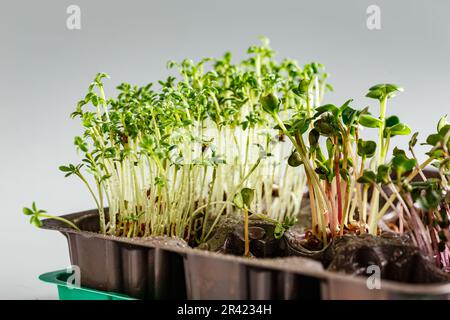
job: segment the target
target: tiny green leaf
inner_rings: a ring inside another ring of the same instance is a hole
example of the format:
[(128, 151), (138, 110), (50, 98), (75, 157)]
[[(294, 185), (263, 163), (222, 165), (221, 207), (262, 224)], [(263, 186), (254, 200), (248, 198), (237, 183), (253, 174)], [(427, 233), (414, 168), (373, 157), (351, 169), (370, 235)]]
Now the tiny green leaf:
[(428, 136), (426, 140), (426, 143), (433, 146), (435, 146), (444, 138), (439, 134), (432, 134)]
[(373, 90), (369, 91), (366, 95), (366, 97), (376, 99), (381, 100), (382, 96), (383, 96), (383, 92), (380, 90)]
[(311, 119), (302, 118), (301, 119), (297, 119), (292, 122), (290, 127), (289, 130), (293, 135), (298, 134), (302, 135), (304, 133), (308, 130)]
[(335, 120), (332, 116), (326, 116), (320, 118), (314, 122), (314, 127), (320, 134), (328, 137), (337, 135), (339, 131), (339, 128)]
[(249, 208), (251, 204), (253, 201), (255, 194), (255, 190), (250, 188), (243, 188), (241, 191), (243, 202), (245, 207)]
[(440, 132), (443, 127), (448, 124), (447, 119), (447, 115), (446, 115), (442, 117), (441, 117), (437, 125), (437, 132)]
[(450, 130), (450, 124), (448, 124), (444, 125), (439, 131), (439, 134), (443, 137), (445, 137)]
[(398, 156), (401, 155), (405, 157), (406, 157), (406, 152), (404, 150), (397, 148), (399, 147), (394, 147), (393, 154), (394, 156)]
[(359, 118), (359, 124), (365, 127), (374, 128), (378, 128), (382, 125), (382, 121), (379, 119), (368, 114), (361, 114)]
[(65, 166), (60, 166), (59, 169), (60, 171), (65, 172), (70, 172), (72, 171), (69, 167)]
[(316, 108), (315, 110), (316, 112), (314, 116), (316, 118), (320, 116), (322, 114), (326, 112), (329, 112), (336, 116), (339, 112), (339, 110), (335, 105), (331, 104), (327, 104)]
[(380, 84), (370, 87), (368, 92), (365, 96), (374, 99), (381, 100), (385, 98), (389, 98), (394, 97), (396, 92), (402, 92), (403, 90), (404, 89), (394, 84)]
[(279, 104), (280, 104), (279, 100), (274, 93), (270, 93), (267, 95), (262, 97), (261, 100), (262, 109), (270, 114), (275, 114), (279, 112)]
[(244, 202), (241, 192), (238, 192), (234, 197), (233, 202), (237, 208), (242, 209), (244, 208)]
[(385, 127), (390, 128), (388, 127), (392, 127), (400, 123), (400, 121), (398, 117), (394, 115), (392, 116), (391, 116), (387, 118), (386, 117), (385, 123)]
[(42, 223), (38, 217), (39, 216), (33, 215), (30, 219), (30, 223), (31, 223), (37, 227), (39, 228), (42, 227)]
[(401, 154), (399, 154), (392, 159), (392, 164), (397, 173), (397, 177), (398, 177), (402, 176), (405, 172), (409, 172), (410, 171), (416, 166), (416, 160), (414, 159), (409, 159), (405, 156)]
[(359, 183), (366, 184), (371, 184), (375, 182), (376, 178), (376, 176), (374, 172), (369, 170), (365, 170), (362, 176), (358, 178), (357, 182)]
[(295, 152), (292, 152), (288, 159), (288, 165), (292, 167), (296, 167), (300, 166), (303, 162), (298, 152), (294, 151)]
[(346, 108), (342, 110), (341, 114), (343, 123), (347, 126), (351, 126), (354, 122), (357, 117), (359, 116), (360, 112), (350, 107), (346, 107)]
[(74, 139), (74, 145), (75, 145), (81, 150), (84, 152), (87, 152), (88, 150), (88, 146), (86, 142), (81, 138), (82, 137), (77, 136)]
[(350, 107), (350, 103), (354, 100), (353, 99), (349, 99), (339, 108), (339, 112), (342, 114), (343, 111)]
[(374, 141), (364, 141), (361, 139), (358, 140), (357, 148), (357, 152), (359, 156), (365, 156), (368, 158), (372, 157), (375, 154), (377, 145), (376, 144)]
[(435, 190), (427, 190), (424, 195), (420, 196), (416, 201), (414, 204), (416, 207), (422, 210), (427, 210), (425, 211), (437, 209), (442, 199), (442, 195)]
[(412, 136), (409, 142), (409, 148), (412, 149), (417, 143), (417, 137), (419, 133), (417, 132), (415, 132)]
[(313, 128), (310, 132), (308, 136), (309, 144), (311, 148), (316, 148), (318, 145), (320, 137), (320, 133), (315, 129)]
[(23, 213), (26, 215), (32, 215), (34, 214), (33, 210), (29, 209), (31, 208), (24, 207), (23, 209)]
[(407, 125), (402, 123), (398, 123), (390, 128), (389, 129), (391, 136), (398, 135), (409, 135), (411, 132), (411, 130)]
[(391, 166), (387, 165), (380, 165), (377, 169), (376, 181), (379, 183), (388, 183), (390, 179), (391, 170)]
[(281, 239), (283, 235), (286, 230), (285, 229), (281, 223), (278, 223), (275, 225), (274, 234), (275, 239)]
[(301, 97), (303, 97), (308, 91), (309, 85), (309, 81), (305, 80), (307, 79), (301, 79), (299, 83), (297, 88), (296, 88), (292, 91), (297, 95)]

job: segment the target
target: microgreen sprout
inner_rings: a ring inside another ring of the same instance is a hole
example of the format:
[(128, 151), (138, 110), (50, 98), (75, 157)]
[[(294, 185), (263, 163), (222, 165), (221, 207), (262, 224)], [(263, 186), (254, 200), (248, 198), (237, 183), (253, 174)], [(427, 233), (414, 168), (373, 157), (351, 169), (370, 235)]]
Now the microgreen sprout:
[[(408, 157), (406, 152), (397, 148), (393, 149), (393, 158), (387, 165), (378, 167), (377, 181), (391, 190), (392, 194), (388, 199), (385, 194), (386, 204), (377, 215), (381, 216), (389, 205), (398, 216), (398, 232), (410, 232), (416, 245), (433, 260), (438, 267), (448, 270), (450, 266), (450, 231), (449, 227), (450, 209), (450, 192), (449, 188), (450, 170), (450, 125), (444, 116), (438, 123), (437, 132), (430, 135), (426, 138), (426, 143), (432, 149), (426, 154), (430, 157), (419, 165), (413, 149), (417, 142), (417, 132), (412, 136), (408, 146), (412, 157)], [(428, 179), (422, 171), (430, 163), (438, 169), (438, 177)], [(391, 179), (390, 170), (395, 171), (395, 180)], [(412, 179), (418, 175), (422, 178), (419, 182)], [(395, 199), (399, 200), (397, 206), (392, 205)]]
[[(380, 117), (373, 116), (366, 108), (358, 110), (351, 107), (352, 100), (348, 100), (340, 106), (316, 103), (312, 105), (301, 101), (320, 101), (320, 95), (314, 97), (315, 90), (308, 90), (302, 79), (296, 88), (292, 89), (292, 93), (302, 98), (296, 108), (297, 113), (283, 117), (280, 111), (284, 109), (283, 98), (278, 98), (276, 91), (272, 90), (260, 100), (264, 110), (273, 117), (278, 126), (292, 143), (294, 150), (288, 159), (288, 164), (293, 167), (301, 166), (305, 171), (311, 206), (312, 222), (312, 233), (326, 245), (331, 237), (354, 231), (361, 233), (368, 232), (376, 234), (379, 218), (378, 211), (379, 195), (382, 191), (381, 184), (373, 170), (379, 168), (380, 174), (385, 164), (391, 138), (397, 135), (406, 135), (410, 133), (409, 127), (401, 122), (397, 116), (386, 117), (387, 101), (403, 89), (393, 84), (380, 84), (370, 88), (367, 97), (380, 100)], [(378, 129), (379, 142), (361, 139), (361, 127)], [(405, 171), (409, 168), (398, 168)]]
[(286, 216), (284, 221), (281, 222), (276, 220), (272, 219), (266, 215), (259, 214), (255, 214), (254, 217), (262, 220), (267, 221), (275, 225), (274, 231), (274, 235), (275, 239), (281, 239), (286, 231), (293, 227), (297, 221), (298, 220), (294, 217), (290, 217)]
[[(197, 62), (187, 59), (180, 62), (170, 61), (166, 66), (176, 71), (174, 75), (158, 82), (157, 90), (152, 83), (139, 87), (124, 82), (117, 87), (118, 93), (115, 97), (107, 97), (103, 84), (110, 76), (100, 72), (89, 86), (87, 94), (80, 100), (71, 116), (80, 120), (84, 131), (74, 138), (74, 144), (82, 159), (81, 164), (70, 164), (59, 167), (65, 175), (78, 178), (87, 188), (99, 212), (100, 232), (104, 234), (131, 237), (166, 235), (182, 238), (190, 242), (204, 242), (211, 236), (222, 217), (241, 213), (232, 201), (245, 185), (252, 185), (255, 191), (252, 210), (280, 222), (291, 220), (299, 212), (306, 181), (303, 175), (292, 175), (293, 169), (283, 161), (292, 151), (280, 129), (274, 129), (276, 121), (265, 112), (266, 104), (260, 104), (261, 98), (267, 96), (275, 103), (283, 106), (283, 110), (272, 110), (295, 115), (303, 109), (308, 110), (319, 104), (326, 90), (333, 89), (326, 82), (327, 76), (322, 65), (314, 63), (300, 67), (296, 61), (287, 59), (277, 62), (266, 38), (261, 38), (263, 44), (248, 48), (249, 58), (234, 64), (230, 52), (217, 59), (207, 58)], [(280, 95), (283, 101), (278, 101), (276, 95)], [(298, 122), (291, 130), (302, 124)]]
[(41, 219), (44, 218), (57, 220), (61, 221), (66, 224), (70, 227), (78, 231), (80, 230), (74, 223), (66, 219), (56, 216), (49, 215), (46, 211), (38, 209), (35, 203), (36, 202), (33, 202), (31, 208), (25, 207), (23, 209), (23, 214), (30, 217), (30, 223), (36, 226), (37, 227), (41, 227), (42, 225)]
[(244, 250), (244, 256), (250, 256), (249, 239), (249, 209), (254, 199), (255, 193), (254, 189), (247, 188), (243, 188), (240, 192), (236, 193), (234, 199), (234, 203), (237, 208), (242, 210), (244, 215), (244, 239), (245, 243)]

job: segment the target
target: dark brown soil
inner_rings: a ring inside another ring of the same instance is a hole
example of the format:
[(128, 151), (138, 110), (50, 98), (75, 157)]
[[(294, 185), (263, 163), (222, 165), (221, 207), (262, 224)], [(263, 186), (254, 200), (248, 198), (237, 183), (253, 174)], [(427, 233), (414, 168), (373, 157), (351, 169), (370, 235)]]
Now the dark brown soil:
[(436, 267), (431, 260), (424, 256), (420, 250), (414, 246), (408, 236), (402, 236), (392, 233), (387, 233), (379, 236), (374, 236), (367, 234), (358, 236), (352, 235), (347, 235), (335, 241), (332, 247), (333, 253), (331, 262), (324, 261), (328, 266), (328, 270), (347, 273), (345, 274), (360, 275), (368, 275), (367, 268), (372, 265), (379, 266), (381, 273), (381, 278), (384, 279), (408, 283), (433, 283), (446, 282), (450, 281), (449, 275), (443, 272)]
[[(286, 256), (286, 249), (284, 239), (275, 239), (274, 232), (275, 227), (273, 224), (263, 221), (251, 221), (249, 227), (249, 232), (250, 252), (253, 257), (262, 258), (272, 258)], [(235, 227), (233, 231), (229, 233), (224, 243), (223, 253), (239, 255), (244, 255), (244, 246), (245, 242), (244, 238), (243, 225), (241, 223)]]
[[(258, 258), (272, 258), (290, 256), (300, 256), (320, 261), (324, 267), (331, 271), (366, 277), (374, 273), (368, 271), (368, 266), (379, 266), (382, 279), (417, 284), (450, 282), (450, 276), (439, 269), (416, 247), (412, 243), (408, 236), (402, 236), (392, 233), (385, 233), (379, 236), (374, 236), (367, 234), (359, 235), (349, 234), (335, 240), (326, 247), (319, 250), (312, 250), (306, 246), (307, 242), (303, 234), (294, 230), (286, 232), (282, 239), (275, 239), (273, 235), (274, 225), (263, 221), (252, 221), (249, 228), (250, 248), (251, 256)], [(236, 224), (226, 237), (222, 247), (219, 251), (224, 253), (242, 256), (244, 252), (244, 241), (242, 224)]]

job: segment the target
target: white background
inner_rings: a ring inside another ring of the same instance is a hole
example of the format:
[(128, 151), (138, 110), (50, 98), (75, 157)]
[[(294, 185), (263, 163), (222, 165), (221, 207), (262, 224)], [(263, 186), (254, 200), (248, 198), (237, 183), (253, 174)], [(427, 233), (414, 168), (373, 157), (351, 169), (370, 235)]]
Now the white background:
[[(65, 240), (62, 235), (33, 228), (21, 213), (21, 208), (36, 199), (38, 206), (59, 215), (93, 207), (88, 194), (79, 181), (65, 178), (57, 169), (59, 165), (78, 161), (71, 141), (81, 128), (69, 115), (97, 72), (102, 71), (111, 74), (106, 93), (113, 93), (112, 88), (123, 81), (142, 85), (166, 77), (165, 62), (170, 59), (195, 58), (220, 55), (230, 49), (237, 58), (242, 58), (247, 47), (257, 43), (257, 37), (263, 34), (269, 37), (274, 48), (284, 57), (296, 58), (302, 63), (320, 60), (327, 68), (336, 91), (325, 100), (340, 105), (348, 98), (355, 98), (355, 106), (363, 107), (369, 104), (376, 115), (374, 102), (364, 98), (367, 88), (379, 82), (392, 82), (404, 86), (405, 92), (393, 100), (387, 112), (396, 114), (424, 137), (433, 130), (439, 117), (450, 110), (450, 51), (450, 1), (380, 1), (352, 0), (340, 1), (255, 1), (232, 0), (222, 1), (199, 0), (185, 1), (80, 1), (9, 1), (1, 0), (0, 5), (0, 196), (2, 208), (0, 224), (0, 299), (35, 299), (56, 298), (56, 288), (36, 280), (39, 274), (68, 266), (69, 261)], [(370, 32), (366, 27), (366, 8), (371, 4), (380, 5), (382, 30)], [(72, 3), (81, 7), (81, 30), (69, 31), (66, 27), (66, 9)]]

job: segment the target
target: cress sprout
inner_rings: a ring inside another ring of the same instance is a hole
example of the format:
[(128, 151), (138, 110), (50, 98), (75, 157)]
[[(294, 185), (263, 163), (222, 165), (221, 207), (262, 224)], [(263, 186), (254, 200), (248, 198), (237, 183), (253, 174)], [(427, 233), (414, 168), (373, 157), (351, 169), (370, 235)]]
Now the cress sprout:
[(327, 76), (322, 65), (315, 63), (300, 67), (296, 61), (287, 59), (277, 62), (266, 38), (262, 38), (262, 45), (249, 47), (249, 58), (235, 64), (229, 51), (220, 59), (207, 58), (197, 62), (187, 59), (180, 62), (168, 61), (167, 68), (177, 70), (176, 74), (158, 82), (158, 89), (152, 84), (140, 86), (123, 83), (118, 86), (116, 96), (107, 96), (103, 84), (110, 76), (100, 72), (88, 88), (88, 92), (77, 106), (71, 117), (80, 120), (84, 131), (74, 138), (74, 145), (83, 158), (80, 164), (61, 165), (60, 170), (67, 176), (77, 177), (86, 187), (93, 199), (99, 213), (100, 233), (128, 237), (167, 235), (182, 238), (188, 241), (204, 242), (211, 236), (221, 219), (228, 215), (241, 215), (233, 202), (237, 194), (246, 188), (254, 189), (253, 211), (281, 223), (294, 220), (300, 208), (306, 182), (303, 174), (293, 174), (294, 169), (284, 161), (293, 151), (285, 139), (285, 133), (275, 128), (276, 122), (264, 109), (268, 105), (259, 101), (268, 95), (277, 104), (276, 93), (282, 97), (283, 112), (297, 117), (319, 105), (326, 90), (332, 90), (326, 82)]

